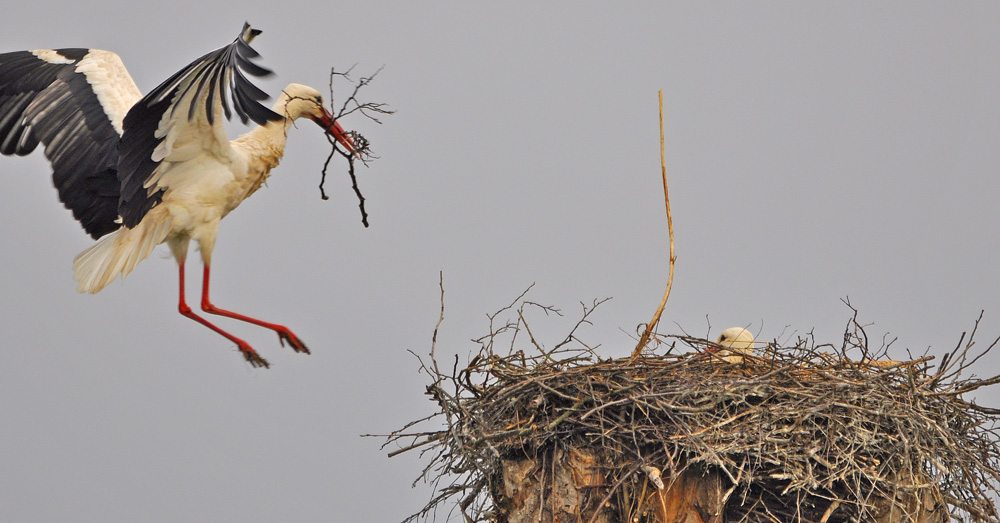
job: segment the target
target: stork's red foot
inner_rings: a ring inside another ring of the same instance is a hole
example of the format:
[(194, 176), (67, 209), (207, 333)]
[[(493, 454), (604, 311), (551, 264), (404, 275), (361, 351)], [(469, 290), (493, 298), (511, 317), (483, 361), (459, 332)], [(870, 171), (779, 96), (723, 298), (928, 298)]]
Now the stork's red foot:
[(286, 341), (295, 352), (310, 354), (309, 350), (303, 342), (293, 333), (285, 327), (278, 326), (273, 330), (278, 334), (280, 343), (284, 348)]
[(264, 358), (261, 358), (259, 353), (248, 346), (244, 347), (240, 347), (240, 351), (250, 364), (251, 366), (259, 368), (263, 367), (267, 369), (271, 368), (271, 364), (267, 362)]
[(238, 343), (238, 347), (248, 362), (255, 368), (269, 368), (269, 363), (263, 358), (251, 347), (245, 343)]

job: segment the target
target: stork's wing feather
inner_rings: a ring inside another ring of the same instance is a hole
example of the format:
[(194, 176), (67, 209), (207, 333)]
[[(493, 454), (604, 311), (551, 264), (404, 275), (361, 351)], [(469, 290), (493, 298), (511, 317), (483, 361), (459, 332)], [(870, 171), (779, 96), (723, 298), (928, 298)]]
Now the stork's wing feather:
[(53, 169), (53, 180), (61, 200), (88, 233), (96, 239), (117, 229), (119, 186), (117, 174), (118, 144), (126, 111), (140, 98), (140, 93), (117, 55), (106, 51), (83, 49), (62, 49), (11, 52), (0, 54), (0, 154), (28, 155), (41, 143)]
[(204, 151), (223, 156), (229, 154), (229, 144), (221, 117), (231, 118), (234, 111), (244, 124), (251, 120), (261, 125), (283, 117), (259, 103), (268, 96), (248, 80), (244, 73), (259, 77), (270, 75), (271, 71), (251, 62), (258, 54), (248, 44), (260, 32), (245, 25), (239, 36), (233, 43), (202, 56), (161, 84), (136, 104), (125, 117), (118, 170), (121, 187), (121, 200), (117, 209), (126, 227), (134, 227), (150, 209), (161, 201), (163, 194), (171, 185), (170, 169), (175, 164), (189, 160)]

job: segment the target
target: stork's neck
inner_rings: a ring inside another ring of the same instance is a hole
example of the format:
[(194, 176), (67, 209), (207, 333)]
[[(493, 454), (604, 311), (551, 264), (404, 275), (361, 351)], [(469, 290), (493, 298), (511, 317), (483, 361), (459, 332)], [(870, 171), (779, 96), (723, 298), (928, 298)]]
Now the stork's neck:
[(283, 155), (288, 132), (294, 120), (286, 116), (280, 120), (268, 122), (239, 137), (234, 143), (238, 143), (247, 149), (256, 160), (262, 162), (267, 170), (277, 166)]

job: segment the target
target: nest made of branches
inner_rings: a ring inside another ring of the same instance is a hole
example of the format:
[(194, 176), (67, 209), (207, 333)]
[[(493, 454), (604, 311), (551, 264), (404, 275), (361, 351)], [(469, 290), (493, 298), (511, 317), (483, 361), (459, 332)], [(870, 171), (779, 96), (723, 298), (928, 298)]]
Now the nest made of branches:
[[(770, 342), (740, 363), (727, 363), (712, 352), (715, 343), (692, 336), (656, 336), (657, 346), (638, 359), (603, 359), (575, 337), (599, 302), (583, 307), (583, 319), (551, 349), (544, 348), (527, 327), (526, 310), (559, 311), (521, 300), (490, 317), (490, 334), (479, 340), (481, 348), (468, 364), (441, 371), (432, 351), (430, 360), (420, 363), (433, 382), (426, 388), (438, 411), (389, 436), (387, 443), (400, 447), (389, 455), (419, 449), (431, 459), (420, 478), (435, 485), (435, 497), (413, 518), (433, 516), (439, 508), (459, 509), (466, 521), (508, 521), (497, 501), (503, 497), (504, 468), (514, 461), (581, 449), (596, 457), (602, 478), (591, 504), (599, 510), (619, 510), (619, 517), (606, 520), (641, 521), (636, 508), (621, 504), (626, 489), (637, 490), (653, 469), (668, 482), (691, 469), (715, 471), (723, 480), (725, 521), (884, 521), (884, 502), (900, 504), (901, 494), (930, 490), (956, 521), (999, 521), (993, 499), (1000, 484), (999, 410), (982, 407), (967, 398), (973, 392), (1000, 380), (969, 377), (970, 366), (998, 342), (973, 355), (975, 329), (934, 366), (930, 355), (889, 361), (887, 343), (873, 350), (855, 311), (839, 344), (819, 344), (808, 334), (785, 346)], [(419, 430), (440, 421), (435, 430)]]

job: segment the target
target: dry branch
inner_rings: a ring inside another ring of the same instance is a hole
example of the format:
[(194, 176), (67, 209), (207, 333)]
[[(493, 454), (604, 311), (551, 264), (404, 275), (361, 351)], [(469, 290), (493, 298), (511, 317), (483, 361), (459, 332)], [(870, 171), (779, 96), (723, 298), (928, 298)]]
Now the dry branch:
[(652, 319), (646, 327), (632, 354), (633, 359), (639, 356), (649, 341), (658, 323), (671, 291), (676, 259), (674, 248), (674, 238), (672, 216), (670, 207), (668, 186), (666, 174), (665, 151), (665, 142), (663, 118), (663, 95), (661, 89), (659, 95), (660, 150), (661, 154), (661, 172), (668, 228), (669, 242), (669, 255), (668, 278), (664, 295)]
[[(742, 364), (722, 363), (707, 350), (715, 344), (692, 336), (656, 336), (661, 344), (687, 346), (691, 352), (630, 359), (600, 359), (587, 345), (562, 343), (547, 350), (541, 340), (521, 338), (526, 310), (540, 310), (522, 297), (490, 317), (490, 334), (479, 339), (480, 349), (467, 366), (442, 372), (434, 356), (420, 364), (432, 380), (426, 391), (438, 407), (438, 415), (389, 435), (386, 445), (401, 448), (392, 454), (417, 449), (430, 459), (420, 478), (434, 484), (436, 493), (424, 509), (410, 518), (433, 517), (439, 507), (460, 511), (465, 521), (541, 521), (642, 522), (689, 521), (850, 523), (868, 521), (880, 523), (965, 521), (998, 522), (993, 499), (1000, 485), (1000, 448), (997, 437), (999, 411), (977, 406), (963, 396), (1000, 381), (966, 376), (976, 358), (971, 334), (933, 368), (930, 356), (886, 364), (888, 344), (873, 350), (854, 311), (840, 348), (817, 344), (810, 335), (785, 348), (771, 344)], [(571, 340), (600, 302), (595, 302), (566, 339)], [(690, 514), (679, 510), (680, 502), (692, 503)]]
[[(373, 80), (382, 69), (377, 70), (370, 76), (361, 78), (355, 84), (350, 76), (354, 66), (344, 72), (337, 72), (331, 67), (329, 84), (331, 113), (335, 115), (333, 121), (355, 112), (359, 112), (369, 119), (376, 123), (381, 124), (380, 115), (389, 115), (394, 113), (385, 103), (371, 102), (361, 102), (358, 97), (359, 91)], [(352, 187), (359, 201), (359, 207), (364, 227), (369, 227), (368, 216), (365, 206), (365, 199), (359, 188), (355, 170), (355, 159), (360, 160), (367, 168), (368, 162), (379, 158), (372, 154), (369, 141), (359, 133), (351, 130), (349, 134), (355, 145), (355, 151), (345, 151), (340, 149), (335, 139), (328, 133), (327, 138), (331, 146), (331, 151), (324, 163), (321, 173), (321, 179), (319, 187), (323, 201), (329, 199), (324, 188), (327, 174), (327, 170), (334, 155), (338, 154), (346, 158), (348, 162), (348, 173), (352, 183)], [(341, 78), (353, 84), (353, 91), (345, 100), (339, 109), (335, 108), (334, 87), (335, 78)]]

